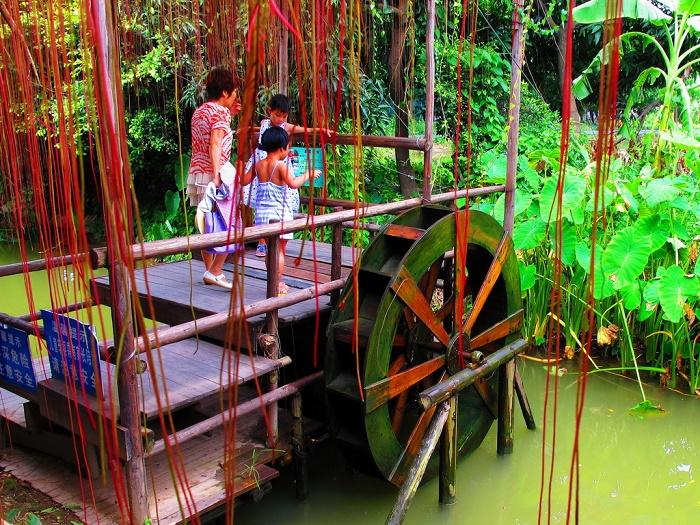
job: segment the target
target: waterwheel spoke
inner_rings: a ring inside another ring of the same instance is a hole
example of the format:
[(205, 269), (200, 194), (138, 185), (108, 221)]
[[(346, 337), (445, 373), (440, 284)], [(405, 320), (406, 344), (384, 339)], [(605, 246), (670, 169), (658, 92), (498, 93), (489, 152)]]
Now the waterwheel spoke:
[(503, 338), (520, 330), (523, 318), (523, 310), (520, 309), (505, 319), (497, 323), (470, 339), (470, 348), (474, 349), (482, 347), (492, 342)]
[(510, 238), (508, 234), (504, 234), (497, 248), (492, 262), (487, 272), (481, 287), (478, 292), (471, 309), (463, 325), (462, 332), (469, 334), (478, 317), (501, 273), (504, 263), (509, 254)]
[[(436, 410), (437, 404), (422, 413), (419, 418), (402, 452), (389, 477), (390, 481), (396, 485), (401, 485), (404, 480), (404, 474), (408, 469), (412, 463), (419, 449), (425, 434)], [(441, 377), (440, 381), (444, 380), (448, 375), (444, 372)]]
[(438, 356), (402, 372), (397, 373), (365, 387), (365, 406), (366, 413), (372, 412), (392, 399), (429, 376), (444, 366), (445, 360), (445, 356)]
[(443, 345), (447, 346), (451, 338), (443, 326), (441, 321), (437, 319), (428, 301), (416, 283), (408, 272), (402, 268), (399, 272), (398, 278), (393, 281), (392, 286), (393, 290)]

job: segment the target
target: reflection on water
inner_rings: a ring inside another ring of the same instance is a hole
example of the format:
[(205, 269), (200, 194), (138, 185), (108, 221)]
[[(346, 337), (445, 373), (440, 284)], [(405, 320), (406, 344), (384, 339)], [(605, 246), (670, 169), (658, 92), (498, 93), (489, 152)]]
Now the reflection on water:
[[(640, 401), (638, 387), (631, 381), (602, 374), (590, 376), (581, 434), (579, 523), (586, 524), (689, 524), (700, 521), (700, 486), (694, 475), (700, 456), (700, 400), (649, 387), (646, 395), (665, 408), (664, 416), (642, 419), (630, 415), (627, 410)], [(496, 456), (496, 427), (495, 423), (479, 450), (461, 460), (458, 471), (457, 504), (442, 508), (437, 501), (438, 483), (433, 479), (420, 488), (404, 523), (449, 525), (488, 524), (537, 524), (541, 469), (543, 395), (546, 371), (541, 366), (519, 361), (523, 378), (538, 421), (538, 431), (528, 431), (517, 411), (514, 454), (503, 457)], [(237, 510), (237, 524), (329, 524), (384, 523), (394, 501), (397, 491), (384, 482), (347, 470), (342, 458), (328, 445), (312, 458), (310, 498), (301, 504), (294, 499), (293, 476), (288, 472), (273, 483), (273, 491), (259, 503), (245, 502)], [(565, 523), (577, 375), (570, 373), (560, 377), (556, 456), (552, 485), (551, 508), (544, 502), (542, 523), (547, 523), (548, 512), (552, 523)], [(547, 472), (552, 454), (550, 421), (545, 458)]]

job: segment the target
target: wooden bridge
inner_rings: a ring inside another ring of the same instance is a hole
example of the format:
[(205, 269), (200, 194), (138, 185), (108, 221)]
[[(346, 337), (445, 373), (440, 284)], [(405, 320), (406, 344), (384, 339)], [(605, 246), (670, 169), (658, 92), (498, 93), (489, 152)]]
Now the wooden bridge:
[[(225, 349), (225, 329), (220, 327), (205, 334), (162, 345), (154, 355), (155, 374), (139, 374), (140, 413), (150, 450), (146, 460), (151, 516), (158, 516), (158, 523), (176, 523), (192, 515), (220, 507), (228, 497), (260, 490), (279, 473), (268, 464), (291, 451), (292, 414), (282, 410), (279, 438), (274, 448), (270, 448), (261, 410), (265, 403), (255, 382), (270, 390), (267, 379), (292, 361), (287, 357), (272, 359), (245, 350), (235, 351)], [(102, 481), (101, 446), (105, 437), (96, 421), (120, 416), (117, 398), (109, 393), (117, 378), (114, 363), (100, 361), (103, 394), (100, 400), (75, 391), (62, 379), (52, 378), (47, 357), (34, 362), (39, 390), (32, 395), (10, 384), (0, 389), (3, 442), (9, 442), (0, 464), (8, 471), (66, 506), (85, 500), (84, 495), (93, 491), (91, 504), (86, 505), (82, 518), (88, 523), (118, 523), (121, 519), (113, 483)], [(158, 323), (180, 324), (230, 309), (231, 292), (201, 283), (203, 263), (197, 259), (147, 266), (135, 271), (135, 281), (145, 309), (151, 303)], [(289, 241), (284, 274), (291, 291), (305, 290), (331, 281), (332, 255), (329, 244), (306, 241)], [(267, 273), (264, 260), (254, 256), (254, 250), (248, 249), (236, 266), (228, 262), (224, 270), (236, 281), (244, 305), (258, 303), (267, 299)], [(322, 294), (280, 309), (278, 319), (280, 334), (318, 314), (327, 316), (330, 297)], [(179, 435), (180, 449), (174, 459), (187, 474), (188, 490), (173, 487), (171, 472), (173, 459), (168, 456), (158, 417), (167, 409), (174, 417)], [(233, 384), (238, 386), (235, 453), (227, 452), (221, 407), (232, 404)], [(96, 303), (110, 304), (109, 276), (95, 278)], [(73, 435), (80, 425), (84, 439), (83, 460), (76, 465)], [(264, 329), (265, 313), (248, 318), (251, 340)], [(352, 265), (352, 248), (341, 249), (341, 275), (348, 276)], [(129, 459), (129, 444), (125, 430), (116, 424), (121, 457)], [(301, 352), (310, 353), (313, 342), (297, 333)], [(233, 490), (227, 495), (225, 488), (226, 476), (233, 480)], [(213, 427), (204, 433), (197, 430), (202, 424)], [(73, 464), (72, 468), (54, 458)], [(292, 395), (299, 390), (286, 388)]]

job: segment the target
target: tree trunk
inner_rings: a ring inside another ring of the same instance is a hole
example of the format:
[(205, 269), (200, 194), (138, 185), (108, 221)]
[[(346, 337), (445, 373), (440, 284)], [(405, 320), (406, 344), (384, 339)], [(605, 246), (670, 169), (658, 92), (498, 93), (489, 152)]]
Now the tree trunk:
[[(395, 0), (392, 4), (393, 9), (391, 42), (388, 60), (390, 94), (396, 109), (395, 128), (395, 135), (401, 137), (408, 137), (408, 116), (404, 77), (404, 55), (407, 29), (406, 8), (408, 0)], [(419, 191), (415, 178), (415, 172), (410, 163), (409, 150), (404, 148), (396, 148), (395, 156), (401, 192), (404, 197), (412, 197)]]

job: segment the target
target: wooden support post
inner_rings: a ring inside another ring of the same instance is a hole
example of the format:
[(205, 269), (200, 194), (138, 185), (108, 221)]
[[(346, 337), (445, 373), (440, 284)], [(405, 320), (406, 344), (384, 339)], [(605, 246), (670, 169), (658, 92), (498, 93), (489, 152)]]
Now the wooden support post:
[(425, 204), (431, 202), (432, 190), (432, 160), (433, 138), (434, 105), (435, 83), (435, 57), (434, 46), (435, 24), (435, 0), (428, 0), (427, 7), (426, 48), (426, 98), (425, 121), (425, 141), (423, 179), (422, 200)]
[(518, 371), (517, 364), (515, 368), (514, 380), (515, 390), (519, 403), (527, 428), (531, 430), (536, 430), (536, 425), (535, 418), (528, 400), (519, 370)]
[(514, 385), (515, 363), (515, 359), (511, 359), (504, 364), (499, 369), (498, 421), (497, 444), (497, 453), (501, 455), (513, 453), (513, 427)]
[(295, 464), (296, 498), (302, 501), (308, 497), (308, 473), (305, 442), (303, 427), (302, 400), (301, 393), (296, 393), (291, 400), (291, 407), (293, 423), (292, 432), (292, 448), (294, 456)]
[(406, 480), (401, 487), (395, 504), (391, 512), (386, 521), (387, 525), (397, 525), (402, 523), (423, 476), (430, 458), (437, 444), (450, 411), (450, 406), (448, 400), (441, 404), (433, 417), (419, 450), (413, 462), (407, 475)]
[(112, 300), (112, 311), (113, 328), (117, 345), (118, 376), (117, 381), (120, 410), (120, 422), (127, 430), (127, 444), (129, 451), (124, 467), (124, 474), (127, 490), (130, 523), (142, 524), (148, 521), (149, 515), (146, 475), (142, 437), (136, 363), (137, 359), (132, 317), (131, 292), (128, 269), (133, 263), (132, 254), (121, 247), (133, 243), (133, 217), (130, 173), (123, 114), (123, 102), (121, 92), (120, 64), (119, 50), (116, 39), (117, 31), (114, 25), (116, 2), (95, 2), (92, 13), (95, 18), (95, 72), (97, 117), (100, 123), (99, 149), (103, 160), (100, 164), (103, 193), (103, 213), (107, 238), (111, 240), (107, 254)]
[[(278, 78), (279, 92), (283, 94), (288, 94), (289, 74), (289, 31), (286, 25), (280, 22), (280, 38), (278, 52)], [(281, 1), (279, 6), (284, 16), (287, 17), (287, 2)]]
[(449, 414), (444, 426), (441, 443), (439, 482), (439, 500), (441, 504), (454, 504), (456, 497), (456, 478), (457, 456), (457, 418), (458, 396), (454, 395), (449, 400)]
[[(276, 235), (267, 238), (267, 298), (274, 298), (278, 296), (279, 288), (279, 274), (280, 270), (279, 265), (280, 237)], [(278, 310), (274, 310), (266, 314), (266, 320), (267, 334), (272, 337), (274, 343), (266, 353), (266, 357), (276, 360), (280, 357), (278, 325)], [(267, 406), (269, 426), (268, 446), (275, 447), (278, 441), (278, 407), (276, 402)], [(276, 389), (279, 381), (279, 374), (277, 369), (268, 375), (268, 390), (272, 391)]]
[[(330, 276), (331, 280), (341, 279), (342, 261), (343, 223), (335, 223), (332, 227), (331, 265), (331, 271)], [(334, 308), (337, 304), (340, 296), (340, 290), (337, 290), (331, 293), (331, 304)], [(343, 207), (337, 207), (333, 208), (333, 212), (343, 211)]]
[(504, 230), (512, 235), (514, 219), (516, 178), (518, 159), (518, 144), (521, 88), (522, 68), (524, 57), (524, 33), (522, 15), (524, 0), (515, 0), (513, 9), (513, 20), (514, 28), (512, 46), (511, 77), (510, 89), (507, 152), (506, 186), (505, 199)]

